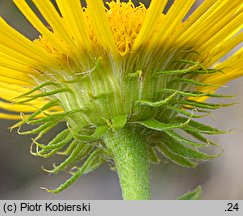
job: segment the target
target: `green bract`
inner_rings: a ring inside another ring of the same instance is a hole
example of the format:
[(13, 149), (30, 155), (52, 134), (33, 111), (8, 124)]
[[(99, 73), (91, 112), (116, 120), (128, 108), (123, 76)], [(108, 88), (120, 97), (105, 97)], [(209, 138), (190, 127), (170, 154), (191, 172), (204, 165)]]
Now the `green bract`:
[[(225, 132), (193, 120), (204, 117), (209, 111), (228, 105), (222, 104), (199, 102), (192, 98), (208, 97), (225, 98), (225, 95), (211, 94), (197, 91), (197, 86), (207, 85), (193, 79), (196, 73), (205, 74), (208, 70), (194, 62), (179, 61), (183, 64), (172, 61), (170, 65), (166, 67), (164, 71), (160, 69), (159, 76), (156, 67), (150, 67), (146, 70), (137, 64), (129, 65), (129, 70), (119, 71), (108, 70), (106, 63), (99, 58), (91, 72), (84, 74), (70, 73), (71, 81), (67, 81), (58, 77), (52, 81), (44, 82), (34, 89), (15, 99), (21, 104), (42, 97), (52, 98), (52, 100), (27, 118), (16, 124), (12, 128), (19, 127), (26, 123), (38, 126), (33, 130), (18, 133), (25, 134), (37, 134), (32, 143), (32, 154), (46, 158), (58, 154), (66, 156), (64, 162), (47, 171), (53, 173), (68, 169), (71, 170), (72, 177), (55, 190), (47, 190), (54, 192), (59, 192), (64, 189), (80, 176), (94, 170), (104, 163), (112, 161), (113, 157), (106, 145), (104, 138), (109, 131), (118, 132), (123, 129), (132, 127), (134, 132), (138, 134), (145, 134), (146, 143), (148, 150), (148, 156), (151, 163), (158, 163), (161, 159), (160, 154), (175, 163), (185, 167), (195, 167), (202, 162), (220, 155), (209, 155), (202, 150), (212, 145), (221, 149), (202, 134), (220, 134)], [(44, 134), (62, 122), (66, 122), (67, 129), (58, 134), (46, 145), (37, 142)], [(63, 107), (64, 112), (52, 114), (44, 112), (51, 107), (57, 105)], [(34, 118), (40, 113), (45, 115), (41, 118)], [(209, 73), (221, 73), (215, 70)], [(158, 69), (164, 65), (157, 65)], [(179, 53), (175, 56), (178, 58)]]

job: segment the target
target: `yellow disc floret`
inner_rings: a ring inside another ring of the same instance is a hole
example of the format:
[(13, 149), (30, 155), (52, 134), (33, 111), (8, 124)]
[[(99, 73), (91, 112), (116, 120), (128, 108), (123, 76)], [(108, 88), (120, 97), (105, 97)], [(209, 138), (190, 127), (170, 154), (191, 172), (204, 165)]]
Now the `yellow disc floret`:
[(145, 6), (141, 4), (137, 7), (135, 7), (133, 3), (131, 1), (127, 3), (121, 2), (123, 3), (111, 1), (113, 2), (107, 3), (109, 7), (109, 8), (106, 13), (109, 21), (110, 26), (114, 39), (116, 45), (118, 50), (121, 55), (124, 55), (130, 52), (132, 48), (132, 46), (137, 36), (140, 31), (146, 15), (147, 10)]

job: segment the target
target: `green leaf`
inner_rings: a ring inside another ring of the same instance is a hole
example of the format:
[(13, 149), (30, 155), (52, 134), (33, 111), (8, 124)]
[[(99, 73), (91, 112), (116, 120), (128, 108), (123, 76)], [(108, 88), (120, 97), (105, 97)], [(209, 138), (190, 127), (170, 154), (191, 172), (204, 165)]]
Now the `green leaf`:
[(57, 126), (59, 122), (55, 121), (51, 122), (48, 122), (41, 125), (34, 129), (27, 131), (20, 131), (21, 127), (18, 129), (18, 133), (22, 135), (35, 134), (39, 134), (32, 140), (36, 141), (42, 137), (44, 135), (50, 130), (56, 126)]
[(192, 66), (187, 68), (175, 70), (166, 70), (157, 72), (153, 75), (165, 75), (178, 74), (176, 75), (183, 74), (193, 73), (206, 74), (210, 74), (218, 72), (218, 70), (214, 69), (208, 69), (203, 66), (203, 65), (198, 62), (190, 61), (185, 59), (182, 59), (175, 61), (186, 65), (192, 65)]
[(37, 145), (43, 149), (44, 151), (45, 149), (45, 151), (54, 149), (62, 147), (70, 142), (73, 138), (72, 134), (68, 134), (68, 136), (67, 136), (58, 142), (56, 143), (50, 143), (47, 145), (46, 146), (41, 144), (36, 143), (36, 145)]
[(181, 166), (190, 168), (194, 168), (198, 165), (196, 163), (189, 159), (175, 153), (170, 150), (166, 145), (162, 143), (158, 143), (157, 146), (156, 146), (159, 151), (167, 158), (173, 162)]
[(168, 70), (160, 71), (153, 74), (156, 76), (171, 75), (176, 75), (192, 73), (197, 74), (212, 74), (216, 72), (217, 71), (212, 69), (204, 70), (206, 69), (200, 70), (196, 70), (190, 67), (190, 68), (178, 70)]
[(183, 70), (165, 70), (154, 73), (154, 76), (158, 76), (171, 75), (175, 75), (175, 74), (177, 75), (182, 74), (186, 74), (190, 72), (192, 70), (185, 69)]
[(120, 129), (124, 127), (127, 121), (127, 115), (122, 115), (120, 116), (116, 116), (112, 118), (112, 127), (115, 129)]
[(32, 120), (28, 123), (33, 124), (39, 124), (44, 123), (50, 121), (55, 121), (62, 120), (66, 117), (76, 113), (83, 112), (88, 112), (88, 110), (84, 109), (75, 109), (70, 111), (54, 114), (47, 114), (46, 113), (47, 117), (45, 117), (38, 119)]
[(57, 114), (52, 114), (48, 116), (48, 115), (47, 113), (47, 117), (43, 117), (43, 118), (36, 119), (29, 121), (29, 124), (35, 125), (36, 124), (40, 124), (47, 123), (51, 121), (51, 122), (54, 121), (59, 121), (63, 120), (63, 119), (65, 115), (63, 113), (59, 113)]
[(212, 73), (221, 72), (220, 70), (214, 69), (209, 69), (205, 68), (202, 64), (199, 63), (199, 61), (193, 61), (186, 59), (181, 59), (174, 61), (177, 62), (181, 63), (185, 65), (193, 65), (187, 69), (190, 69), (201, 68), (199, 69), (208, 73)]
[(106, 101), (111, 97), (112, 93), (108, 92), (109, 93), (102, 93), (95, 95), (90, 92), (89, 91), (89, 95), (91, 99), (96, 100)]
[(43, 129), (42, 129), (34, 139), (34, 141), (36, 141), (42, 137), (44, 135), (50, 130), (56, 126), (57, 124), (58, 126), (58, 122), (53, 122), (53, 124), (50, 124), (50, 126)]
[(53, 86), (60, 87), (60, 84), (57, 83), (52, 81), (47, 81), (49, 82), (45, 82), (38, 86), (32, 89), (32, 90), (25, 93), (19, 96), (14, 98), (14, 99), (18, 99), (24, 97), (33, 93), (34, 92), (39, 90), (44, 87), (49, 86)]
[(89, 135), (81, 135), (79, 134), (75, 131), (71, 129), (70, 129), (73, 134), (73, 136), (77, 139), (82, 140), (80, 141), (87, 142), (94, 141), (101, 138), (109, 129), (109, 126), (105, 125), (104, 126), (100, 126), (96, 127), (96, 128), (93, 134)]
[(48, 122), (41, 125), (36, 128), (33, 129), (28, 131), (22, 131), (18, 130), (18, 133), (22, 135), (37, 134), (41, 132), (47, 128), (52, 128), (57, 125), (58, 122), (54, 122), (56, 121), (52, 122)]
[[(186, 124), (183, 130), (186, 129), (184, 130), (191, 131), (200, 133), (209, 134), (222, 134), (226, 133), (226, 132), (210, 126), (208, 125), (202, 124), (204, 123), (197, 122), (193, 120), (190, 120), (187, 125)], [(174, 120), (177, 122), (184, 122), (189, 119), (182, 117), (178, 117)]]
[(46, 92), (35, 95), (27, 96), (31, 98), (20, 101), (19, 101), (15, 103), (21, 104), (34, 100), (40, 98), (48, 96), (51, 96), (59, 93), (66, 92), (72, 92), (71, 89), (67, 88), (59, 88), (61, 89), (57, 89), (49, 92)]
[(165, 123), (158, 121), (154, 119), (148, 119), (146, 120), (137, 122), (137, 123), (146, 127), (150, 129), (152, 129), (158, 131), (162, 131), (171, 129), (184, 127), (185, 125), (189, 123), (190, 119), (187, 119), (185, 122), (181, 123), (175, 123), (173, 124), (169, 123)]
[(62, 155), (70, 155), (77, 145), (77, 143), (81, 143), (77, 140), (75, 138), (64, 151), (61, 151), (57, 152), (57, 154)]
[[(46, 145), (41, 144), (33, 140), (33, 143), (37, 146), (36, 151), (36, 153), (31, 153), (34, 155), (42, 157), (47, 158), (53, 155), (61, 149), (73, 139), (73, 137), (71, 133), (70, 133), (68, 129), (67, 129), (56, 135), (56, 137)], [(38, 147), (43, 148), (39, 151)]]
[(40, 187), (43, 189), (49, 192), (56, 193), (58, 193), (62, 191), (75, 182), (81, 175), (86, 174), (94, 170), (104, 163), (104, 160), (102, 156), (103, 155), (103, 151), (100, 149), (98, 149), (94, 151), (85, 162), (82, 167), (78, 168), (78, 170), (77, 171), (73, 173), (72, 177), (67, 180), (66, 181), (64, 184), (60, 185), (57, 189), (51, 190), (44, 187)]
[(130, 73), (126, 76), (128, 77), (133, 78), (140, 78), (142, 75), (142, 70), (137, 70), (136, 72)]
[(82, 143), (81, 143), (77, 140), (75, 140), (71, 143), (75, 143), (75, 147), (69, 157), (63, 162), (57, 166), (53, 167), (55, 168), (51, 170), (43, 169), (43, 170), (48, 172), (51, 173), (56, 173), (62, 170), (64, 170), (68, 167), (69, 167), (75, 163), (82, 160), (83, 158), (87, 156), (89, 152), (94, 148), (90, 146), (90, 145)]
[(11, 125), (11, 129), (18, 127), (28, 122), (33, 119), (38, 115), (48, 109), (55, 106), (59, 103), (59, 100), (57, 99), (55, 100), (53, 100), (49, 102), (44, 105), (39, 109), (35, 112), (25, 119), (19, 122), (12, 126)]
[(144, 105), (152, 107), (160, 107), (168, 103), (177, 93), (178, 92), (175, 92), (166, 98), (162, 100), (154, 102), (147, 100), (143, 100), (141, 99), (136, 101), (135, 103), (140, 105)]
[(154, 164), (156, 164), (160, 163), (160, 160), (157, 154), (156, 150), (154, 146), (150, 146), (148, 149), (148, 153), (149, 161)]
[[(175, 106), (168, 105), (165, 107), (180, 114), (193, 118), (201, 118), (207, 116), (207, 114), (203, 115), (195, 115), (191, 112), (187, 112), (186, 110), (182, 108), (178, 108)], [(197, 112), (196, 109), (195, 111)]]
[(185, 129), (187, 128), (182, 128), (183, 131), (184, 129), (184, 131), (198, 140), (199, 140), (205, 143), (219, 147), (218, 146), (218, 145), (210, 140), (206, 138), (202, 135), (201, 134), (201, 133), (196, 131), (190, 130)]
[(200, 143), (189, 140), (179, 135), (175, 132), (172, 130), (167, 130), (165, 131), (164, 131), (167, 135), (181, 143), (183, 143), (191, 146), (200, 148), (205, 147), (207, 147), (208, 143), (207, 144), (203, 143)]
[(223, 107), (225, 107), (233, 105), (235, 103), (227, 104), (221, 104), (209, 103), (201, 102), (190, 100), (180, 100), (182, 101), (178, 101), (176, 102), (184, 105), (185, 107), (185, 104), (187, 109), (188, 107), (188, 106), (193, 108), (194, 110), (197, 106), (197, 108), (208, 109), (213, 110)]
[(72, 134), (71, 136), (69, 129), (66, 129), (64, 130), (58, 134), (46, 145), (44, 145), (37, 143), (35, 144), (42, 148), (47, 150), (50, 149), (55, 148), (56, 145), (63, 142), (63, 140), (64, 142), (67, 137), (69, 141), (70, 138), (72, 138)]
[[(217, 94), (213, 94), (199, 91), (184, 91), (173, 89), (164, 89), (162, 90), (161, 91), (161, 92), (176, 93), (179, 95), (182, 95), (186, 97), (202, 97), (207, 96), (207, 97), (224, 98), (228, 98), (233, 97), (233, 96)], [(187, 101), (192, 102), (198, 102), (196, 101), (190, 100), (186, 100), (187, 103)], [(205, 104), (207, 103), (199, 102), (197, 103), (201, 104)], [(222, 106), (224, 106), (224, 104), (219, 104)]]
[(219, 87), (219, 85), (213, 84), (204, 83), (199, 81), (197, 81), (193, 79), (179, 78), (174, 78), (176, 79), (172, 79), (168, 84), (169, 87), (172, 83), (176, 82), (190, 84), (190, 85), (192, 84), (198, 86), (212, 86)]
[(79, 141), (77, 140), (73, 140), (71, 144), (70, 144), (71, 146), (75, 145), (75, 146), (72, 151), (69, 157), (63, 162), (59, 165), (58, 166), (54, 166), (54, 169), (50, 170), (48, 170), (42, 167), (43, 170), (50, 173), (56, 173), (61, 170), (65, 169), (66, 167), (73, 159), (80, 151), (82, 147), (85, 144), (79, 143)]
[(89, 156), (92, 151), (93, 151), (94, 147), (94, 145), (91, 145), (87, 143), (84, 143), (84, 147), (83, 145), (82, 151), (80, 151), (78, 155), (74, 158), (73, 159), (68, 166), (69, 167), (80, 161), (84, 159), (88, 156)]
[(201, 199), (202, 191), (201, 186), (198, 186), (195, 190), (187, 192), (187, 193), (182, 196), (176, 199), (179, 200), (197, 200)]
[[(62, 148), (63, 147), (56, 148), (48, 152), (45, 152), (47, 151), (43, 149), (40, 151), (39, 152), (38, 148), (36, 148), (36, 152), (33, 152), (32, 147), (33, 149), (32, 145), (31, 148), (30, 152), (32, 155), (41, 157), (46, 158), (53, 156), (56, 152)], [(33, 145), (36, 143), (31, 144)]]
[(163, 139), (160, 139), (168, 148), (169, 149), (173, 152), (174, 152), (179, 155), (186, 158), (191, 158), (199, 160), (206, 160), (214, 158), (220, 155), (209, 155), (205, 153), (198, 151), (195, 149), (193, 149), (184, 145), (180, 142), (172, 138), (167, 136), (163, 136)]

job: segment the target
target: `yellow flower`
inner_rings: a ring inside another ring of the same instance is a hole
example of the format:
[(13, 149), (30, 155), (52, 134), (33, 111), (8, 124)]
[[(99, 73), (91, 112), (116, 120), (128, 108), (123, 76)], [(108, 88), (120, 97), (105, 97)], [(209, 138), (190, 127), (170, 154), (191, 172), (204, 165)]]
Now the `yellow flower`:
[[(86, 0), (87, 7), (83, 7), (79, 0), (56, 0), (57, 8), (48, 0), (31, 0), (46, 22), (44, 22), (36, 15), (25, 0), (13, 0), (17, 7), (40, 34), (34, 42), (22, 35), (0, 18), (0, 108), (7, 111), (0, 113), (0, 118), (17, 119), (22, 120), (12, 127), (18, 127), (26, 123), (39, 125), (36, 129), (20, 133), (27, 134), (39, 134), (34, 140), (32, 154), (44, 157), (51, 156), (58, 152), (69, 156), (63, 163), (52, 170), (54, 173), (69, 167), (90, 154), (85, 164), (72, 177), (72, 182), (82, 174), (94, 169), (102, 164), (107, 157), (113, 159), (118, 163), (114, 152), (110, 153), (103, 150), (110, 147), (107, 135), (111, 130), (115, 133), (123, 129), (146, 134), (150, 160), (158, 163), (157, 150), (174, 162), (187, 167), (195, 167), (198, 162), (212, 158), (197, 149), (211, 143), (200, 134), (208, 134), (221, 133), (221, 131), (191, 120), (197, 116), (187, 110), (193, 109), (199, 112), (219, 108), (220, 104), (211, 104), (204, 102), (207, 97), (222, 97), (214, 93), (218, 87), (243, 74), (242, 48), (224, 60), (221, 59), (243, 41), (242, 23), (243, 17), (242, 0), (206, 0), (190, 15), (190, 11), (196, 0), (175, 0), (168, 12), (163, 13), (168, 0), (152, 0), (148, 9), (142, 4), (135, 6), (131, 0), (125, 3), (119, 0), (109, 2), (104, 6), (103, 0)], [(58, 135), (47, 145), (42, 145), (36, 141), (61, 121), (67, 122), (67, 129)], [(182, 129), (205, 144), (191, 141), (179, 135), (174, 131), (178, 128)], [(68, 185), (64, 184), (54, 193), (62, 190)], [(174, 143), (178, 144), (178, 148), (172, 145)], [(68, 145), (67, 150), (60, 151)], [(182, 143), (191, 146), (186, 148)]]
[[(1, 98), (5, 101), (0, 103), (1, 108), (12, 111), (32, 112), (45, 103), (42, 98), (25, 105), (9, 104), (18, 94), (26, 92), (30, 88), (52, 78), (48, 77), (52, 73), (56, 76), (60, 70), (65, 70), (78, 75), (90, 73), (98, 57), (109, 58), (111, 66), (115, 64), (117, 75), (132, 72), (128, 69), (139, 69), (144, 70), (143, 64), (148, 62), (159, 70), (170, 68), (169, 63), (173, 58), (177, 58), (184, 51), (192, 50), (200, 54), (196, 58), (205, 68), (214, 67), (225, 70), (221, 73), (202, 77), (202, 79), (220, 85), (241, 75), (243, 66), (240, 60), (242, 56), (242, 49), (236, 54), (223, 63), (214, 64), (242, 41), (243, 34), (239, 31), (242, 27), (242, 2), (236, 0), (232, 4), (227, 1), (212, 1), (206, 0), (186, 21), (182, 22), (188, 12), (194, 3), (193, 0), (186, 1), (183, 5), (180, 1), (176, 1), (166, 15), (162, 13), (167, 1), (159, 1), (153, 0), (148, 10), (141, 4), (136, 8), (131, 1), (123, 4), (119, 1), (108, 3), (108, 9), (104, 9), (102, 1), (87, 1), (88, 8), (83, 9), (79, 2), (75, 0), (70, 2), (58, 0), (57, 3), (62, 15), (61, 17), (50, 1), (33, 1), (50, 26), (46, 27), (24, 1), (14, 0), (16, 4), (26, 17), (42, 36), (33, 42), (23, 36), (10, 27), (5, 21), (1, 18), (1, 50), (0, 54), (1, 92)], [(20, 116), (0, 113), (2, 118), (18, 118)], [(203, 90), (215, 90), (215, 87), (199, 89)], [(68, 74), (64, 79), (69, 80)], [(183, 57), (186, 58), (191, 59), (196, 57)], [(183, 64), (182, 68), (189, 67)], [(174, 69), (181, 68), (176, 65)], [(162, 64), (157, 66), (157, 62)]]
[[(205, 0), (200, 6), (190, 17), (182, 22), (195, 1), (189, 0), (182, 4), (180, 0), (175, 2), (166, 14), (161, 14), (167, 1), (163, 0), (153, 0), (148, 10), (141, 4), (135, 7), (131, 0), (127, 3), (117, 1), (107, 2), (108, 8), (104, 8), (102, 1), (87, 1), (88, 7), (83, 9), (78, 0), (67, 1), (63, 0), (58, 0), (57, 4), (61, 12), (61, 17), (50, 1), (32, 1), (50, 26), (45, 26), (31, 9), (25, 1), (15, 0), (14, 2), (29, 21), (41, 34), (40, 38), (32, 42), (12, 28), (1, 18), (0, 22), (1, 30), (0, 72), (1, 78), (1, 98), (5, 101), (0, 103), (2, 109), (19, 112), (32, 112), (45, 103), (47, 99), (43, 100), (42, 98), (32, 101), (25, 105), (11, 104), (14, 98), (45, 81), (59, 79), (58, 74), (61, 74), (63, 80), (68, 81), (74, 77), (91, 74), (99, 58), (102, 57), (102, 61), (108, 61), (117, 79), (125, 73), (131, 73), (140, 70), (144, 73), (147, 68), (153, 71), (154, 66), (158, 71), (162, 70), (188, 68), (188, 65), (171, 65), (174, 59), (184, 58), (201, 64), (206, 68), (217, 68), (224, 72), (211, 75), (197, 76), (202, 80), (221, 85), (242, 75), (243, 65), (240, 61), (242, 57), (242, 48), (224, 62), (216, 63), (242, 41), (243, 35), (240, 31), (242, 27), (242, 2), (237, 0), (232, 3), (228, 1)], [(2, 118), (18, 118), (20, 116), (0, 113)], [(203, 87), (199, 90), (215, 90), (216, 88)], [(196, 56), (184, 53), (194, 51)]]

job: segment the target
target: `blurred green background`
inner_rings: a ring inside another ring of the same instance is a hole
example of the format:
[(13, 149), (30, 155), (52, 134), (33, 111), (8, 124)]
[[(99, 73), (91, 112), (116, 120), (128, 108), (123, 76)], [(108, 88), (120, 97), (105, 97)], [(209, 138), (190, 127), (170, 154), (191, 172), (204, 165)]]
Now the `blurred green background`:
[[(243, 199), (243, 113), (243, 78), (229, 83), (227, 88), (221, 89), (220, 91), (227, 94), (237, 94), (234, 100), (238, 103), (231, 107), (224, 108), (214, 113), (214, 116), (209, 118), (204, 121), (222, 129), (228, 130), (233, 129), (233, 134), (219, 136), (215, 136), (214, 140), (225, 148), (223, 156), (201, 165), (196, 169), (192, 169), (182, 168), (166, 162), (158, 166), (152, 165), (151, 169), (152, 189), (153, 199), (174, 199), (186, 192), (193, 189), (198, 185), (202, 185), (204, 191), (203, 195), (203, 199)], [(32, 156), (29, 152), (31, 137), (27, 136), (18, 135), (16, 130), (10, 132), (8, 127), (14, 124), (14, 121), (0, 120), (0, 127), (0, 199), (95, 199), (99, 200), (106, 199), (121, 199), (121, 194), (117, 177), (115, 172), (111, 171), (107, 165), (88, 175), (81, 177), (76, 183), (60, 194), (52, 194), (41, 190), (39, 186), (45, 186), (49, 188), (54, 188), (63, 182), (69, 175), (66, 173), (61, 173), (57, 175), (50, 175), (40, 169), (42, 165), (47, 168), (51, 167), (54, 162), (59, 160), (59, 158), (51, 159), (43, 159)], [(12, 26), (25, 35), (32, 39), (38, 37), (37, 33), (24, 17), (16, 8), (11, 0), (0, 0), (0, 15)], [(56, 131), (52, 131), (46, 139), (51, 139), (54, 135)], [(150, 1), (143, 0), (142, 2), (148, 5)], [(62, 130), (60, 128), (55, 130)]]

